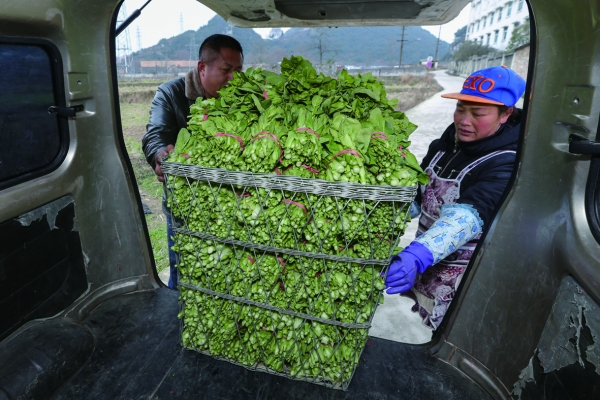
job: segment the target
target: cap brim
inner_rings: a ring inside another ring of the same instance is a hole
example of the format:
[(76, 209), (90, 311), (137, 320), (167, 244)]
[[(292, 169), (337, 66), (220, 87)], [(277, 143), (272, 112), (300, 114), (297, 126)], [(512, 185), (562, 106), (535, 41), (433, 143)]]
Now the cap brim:
[(446, 98), (466, 101), (486, 104), (499, 105), (504, 105), (503, 103), (491, 100), (486, 99), (481, 97), (469, 95), (458, 93), (448, 93), (446, 94), (442, 94), (441, 97)]

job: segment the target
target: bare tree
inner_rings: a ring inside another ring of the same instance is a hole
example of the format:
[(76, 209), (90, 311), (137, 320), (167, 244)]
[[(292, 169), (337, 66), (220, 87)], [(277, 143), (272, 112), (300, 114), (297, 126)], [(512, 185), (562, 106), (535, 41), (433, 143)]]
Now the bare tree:
[(319, 57), (319, 65), (323, 65), (323, 56), (327, 53), (331, 53), (335, 54), (335, 51), (327, 44), (325, 34), (325, 28), (320, 27), (313, 29), (313, 34), (315, 38), (316, 44), (317, 49)]

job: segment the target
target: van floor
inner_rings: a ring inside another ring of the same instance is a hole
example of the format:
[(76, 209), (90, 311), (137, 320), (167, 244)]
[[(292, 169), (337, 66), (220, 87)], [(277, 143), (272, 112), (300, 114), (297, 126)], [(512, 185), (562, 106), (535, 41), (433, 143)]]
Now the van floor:
[(480, 388), (446, 363), (425, 354), (425, 346), (414, 346), (370, 337), (347, 392), (251, 370), (192, 351), (182, 349), (180, 342), (180, 322), (177, 317), (178, 309), (178, 292), (165, 288), (156, 290), (120, 295), (105, 301), (91, 312), (82, 323), (94, 335), (94, 346), (90, 359), (55, 393), (54, 399), (211, 399), (284, 399), (288, 400), (353, 399), (490, 399)]

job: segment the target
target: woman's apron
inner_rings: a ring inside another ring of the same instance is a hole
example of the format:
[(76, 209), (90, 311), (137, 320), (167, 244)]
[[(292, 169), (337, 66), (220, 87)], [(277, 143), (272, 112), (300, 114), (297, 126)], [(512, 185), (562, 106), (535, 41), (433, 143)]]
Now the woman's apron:
[[(425, 326), (435, 329), (439, 326), (452, 300), (481, 235), (481, 233), (445, 258), (429, 268), (422, 274), (418, 275), (415, 285), (406, 295), (414, 299), (417, 303), (412, 307), (412, 312), (418, 312), (422, 318)], [(421, 213), (416, 237), (422, 235), (438, 219), (442, 205), (454, 204), (460, 196), (460, 185), (462, 180), (469, 172), (482, 163), (498, 155), (516, 152), (509, 150), (501, 150), (486, 155), (476, 160), (463, 169), (455, 179), (448, 179), (440, 178), (436, 173), (434, 168), (443, 155), (443, 150), (437, 153), (425, 171), (430, 176), (430, 183), (421, 188), (422, 199), (421, 206)]]

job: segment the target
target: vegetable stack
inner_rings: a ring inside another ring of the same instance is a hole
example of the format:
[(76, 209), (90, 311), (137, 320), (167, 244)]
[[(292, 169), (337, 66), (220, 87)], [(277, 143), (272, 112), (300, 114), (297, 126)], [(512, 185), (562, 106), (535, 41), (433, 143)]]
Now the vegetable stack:
[(347, 388), (359, 359), (377, 303), (382, 302), (383, 277), (391, 256), (401, 250), (396, 246), (406, 227), (408, 205), (415, 195), (417, 182), (426, 183), (427, 178), (408, 149), (410, 133), (416, 128), (386, 97), (384, 86), (369, 74), (352, 76), (343, 70), (335, 80), (317, 73), (309, 62), (298, 56), (282, 61), (280, 74), (254, 69), (236, 75), (229, 85), (220, 90), (218, 99), (198, 100), (192, 107), (188, 129), (180, 131), (173, 155), (163, 165), (168, 187), (168, 204), (177, 222), (174, 250), (178, 252), (181, 296), (182, 345), (250, 368), (343, 389)]

